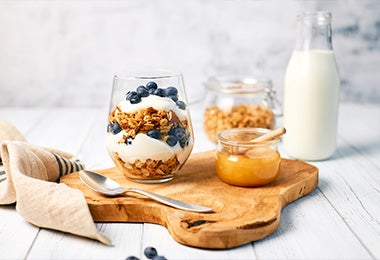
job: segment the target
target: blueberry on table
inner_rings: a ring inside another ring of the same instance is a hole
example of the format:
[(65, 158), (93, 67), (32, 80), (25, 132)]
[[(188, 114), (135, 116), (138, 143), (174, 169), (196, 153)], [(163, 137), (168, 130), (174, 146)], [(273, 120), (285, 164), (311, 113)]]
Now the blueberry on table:
[(176, 106), (177, 105), (179, 109), (185, 110), (186, 106), (185, 102), (179, 100), (176, 102)]
[(149, 92), (147, 88), (144, 86), (139, 86), (136, 91), (139, 96), (141, 97), (145, 97), (149, 96)]
[(146, 84), (146, 88), (149, 89), (157, 89), (158, 87), (156, 82), (149, 82)]
[(157, 89), (153, 92), (153, 94), (158, 96), (163, 97), (165, 96), (165, 92), (164, 89), (159, 88)]
[(178, 92), (177, 88), (176, 88), (172, 86), (171, 86), (165, 89), (165, 96), (175, 96), (179, 93)]
[(140, 259), (134, 256), (129, 256), (125, 259), (128, 260), (138, 260)]
[(167, 138), (166, 142), (169, 146), (173, 146), (172, 147), (176, 145), (177, 141), (178, 141), (176, 137), (172, 135), (169, 135), (168, 140)]
[(126, 95), (126, 100), (130, 100), (132, 97), (137, 95), (137, 92), (135, 91), (128, 91)]
[(153, 129), (149, 131), (148, 130), (147, 134), (149, 137), (160, 140), (161, 138), (161, 132), (159, 130)]
[(144, 255), (149, 259), (153, 259), (156, 255), (157, 257), (157, 250), (153, 247), (146, 247), (144, 250)]
[(113, 122), (115, 123), (109, 124), (109, 129), (108, 127), (109, 132), (113, 133), (115, 135), (119, 133), (122, 129), (118, 123), (117, 122)]

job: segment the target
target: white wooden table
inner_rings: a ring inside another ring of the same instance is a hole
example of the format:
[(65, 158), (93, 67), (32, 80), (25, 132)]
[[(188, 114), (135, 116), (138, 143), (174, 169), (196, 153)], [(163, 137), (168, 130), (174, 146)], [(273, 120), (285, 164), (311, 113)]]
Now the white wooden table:
[[(15, 205), (0, 206), (0, 259), (124, 259), (131, 254), (145, 260), (143, 252), (145, 247), (152, 246), (168, 259), (380, 259), (380, 105), (340, 104), (338, 149), (331, 160), (311, 163), (320, 169), (319, 185), (313, 193), (294, 202), (283, 209), (280, 226), (276, 232), (262, 240), (229, 250), (207, 250), (188, 247), (174, 241), (164, 227), (152, 224), (134, 223), (107, 223), (97, 224), (98, 228), (113, 240), (114, 246), (109, 247), (92, 240), (51, 230), (41, 229), (26, 222), (15, 210)], [(0, 108), (0, 118), (8, 120), (15, 124), (31, 143), (43, 146), (55, 147), (77, 155), (83, 160), (88, 169), (97, 169), (114, 166), (104, 148), (104, 133), (106, 129), (107, 109), (79, 108)], [(192, 107), (192, 118), (196, 137), (194, 153), (215, 148), (213, 144), (207, 141), (202, 131), (201, 120), (201, 112), (198, 105)], [(279, 145), (282, 156), (287, 156)]]

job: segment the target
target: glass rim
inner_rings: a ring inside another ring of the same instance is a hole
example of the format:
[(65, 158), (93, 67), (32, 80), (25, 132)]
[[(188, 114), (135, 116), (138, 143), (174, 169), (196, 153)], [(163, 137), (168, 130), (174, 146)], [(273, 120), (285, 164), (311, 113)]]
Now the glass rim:
[(136, 69), (128, 69), (123, 72), (119, 72), (114, 74), (114, 79), (162, 79), (176, 77), (182, 77), (182, 73), (178, 71), (166, 69), (142, 69), (144, 70)]
[(317, 22), (317, 24), (321, 25), (325, 25), (330, 23), (332, 18), (332, 13), (329, 11), (307, 11), (303, 12), (297, 16), (298, 21), (310, 22), (313, 21)]
[(223, 144), (227, 145), (236, 146), (250, 147), (263, 146), (271, 146), (276, 145), (280, 142), (280, 137), (277, 137), (276, 139), (254, 143), (249, 141), (237, 141), (229, 139), (227, 135), (235, 134), (248, 133), (258, 133), (263, 134), (267, 133), (271, 131), (270, 129), (262, 128), (230, 128), (232, 129), (223, 130), (217, 133), (217, 140)]
[(213, 76), (208, 79), (204, 84), (207, 89), (212, 91), (230, 94), (237, 93), (253, 93), (262, 92), (266, 90), (273, 90), (273, 84), (271, 79), (266, 77), (250, 77), (237, 75), (233, 76), (226, 75), (228, 76)]

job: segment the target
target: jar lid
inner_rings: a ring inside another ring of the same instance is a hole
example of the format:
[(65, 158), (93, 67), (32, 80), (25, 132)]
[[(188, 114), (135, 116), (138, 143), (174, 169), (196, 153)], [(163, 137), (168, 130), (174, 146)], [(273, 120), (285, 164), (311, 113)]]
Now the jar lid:
[(213, 91), (229, 94), (256, 93), (271, 90), (273, 89), (272, 80), (268, 78), (259, 78), (236, 76), (212, 76), (206, 81), (205, 86), (208, 90)]

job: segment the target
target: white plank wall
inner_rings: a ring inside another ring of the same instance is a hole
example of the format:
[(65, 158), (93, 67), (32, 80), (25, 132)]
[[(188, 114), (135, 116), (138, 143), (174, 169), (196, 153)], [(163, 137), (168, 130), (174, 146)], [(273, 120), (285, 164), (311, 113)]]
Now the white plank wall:
[(378, 69), (380, 65), (380, 39), (379, 35), (380, 5), (379, 0), (286, 0), (261, 1), (257, 0), (210, 0), (172, 1), (168, 0), (112, 1), (107, 0), (81, 1), (1, 0), (0, 5), (0, 106), (99, 106), (107, 104), (113, 75), (131, 68), (169, 68), (183, 72), (189, 101), (198, 100), (202, 97), (204, 83), (209, 76), (216, 74), (242, 74), (256, 76), (262, 75), (271, 78), (278, 93), (282, 97), (285, 72), (296, 38), (296, 16), (305, 11), (326, 10), (332, 12), (332, 25), (333, 45), (342, 81), (341, 100), (348, 101), (380, 103), (380, 95)]
[[(271, 235), (259, 241), (229, 250), (209, 250), (187, 247), (174, 241), (164, 227), (152, 224), (132, 223), (100, 223), (96, 226), (113, 240), (114, 246), (109, 247), (91, 240), (51, 230), (40, 229), (24, 221), (15, 210), (15, 205), (0, 206), (0, 259), (124, 259), (132, 254), (144, 260), (143, 249), (148, 246), (153, 246), (163, 255), (169, 259), (380, 259), (380, 109), (379, 105), (347, 104), (340, 105), (338, 149), (331, 160), (311, 163), (320, 169), (318, 188), (311, 194), (292, 203), (283, 209), (279, 229)], [(0, 108), (0, 118), (8, 120), (15, 124), (31, 143), (61, 149), (79, 156), (90, 170), (114, 166), (105, 151), (104, 142), (104, 134), (106, 127), (106, 113), (105, 109), (77, 108)], [(212, 149), (214, 145), (208, 142), (202, 132), (200, 106), (192, 106), (192, 113), (196, 142), (194, 152)], [(286, 157), (281, 145), (280, 152)]]

